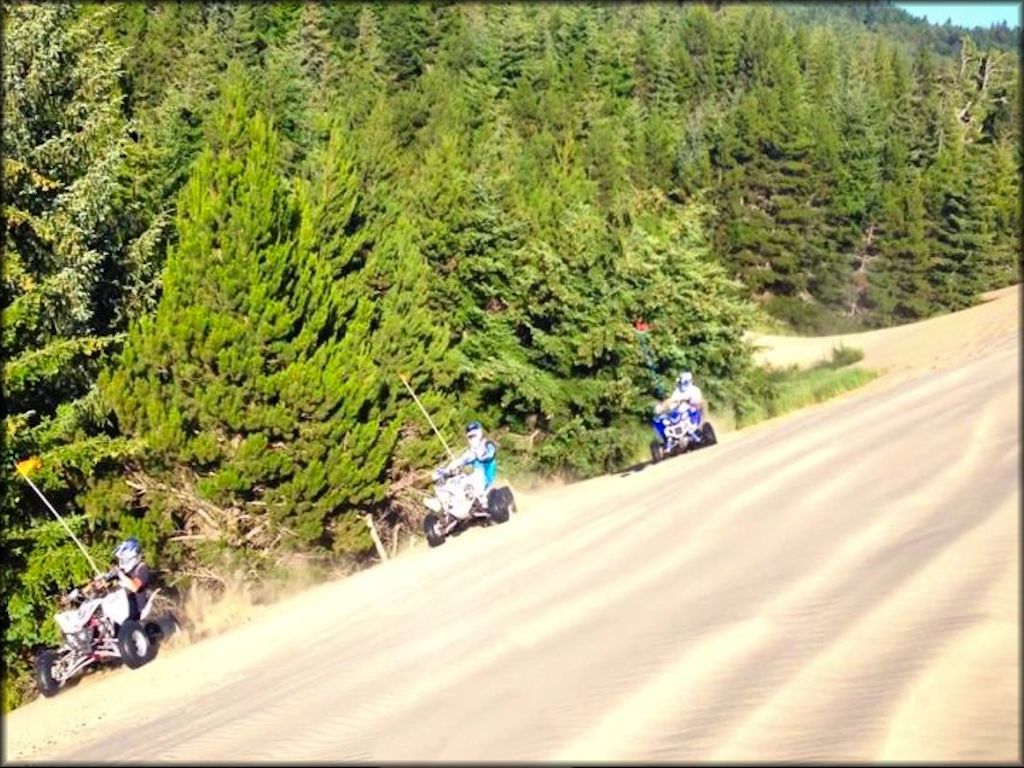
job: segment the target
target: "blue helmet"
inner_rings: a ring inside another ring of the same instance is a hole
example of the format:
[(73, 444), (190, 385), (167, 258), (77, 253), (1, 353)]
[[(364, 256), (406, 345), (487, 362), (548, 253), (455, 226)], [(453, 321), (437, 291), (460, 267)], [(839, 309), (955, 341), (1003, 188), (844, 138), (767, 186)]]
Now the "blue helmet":
[(131, 571), (141, 560), (142, 551), (139, 541), (134, 537), (130, 537), (118, 545), (115, 549), (113, 554), (117, 560), (119, 568), (126, 572)]
[(479, 421), (472, 421), (467, 426), (465, 432), (467, 439), (471, 441), (478, 440), (483, 437), (483, 427)]

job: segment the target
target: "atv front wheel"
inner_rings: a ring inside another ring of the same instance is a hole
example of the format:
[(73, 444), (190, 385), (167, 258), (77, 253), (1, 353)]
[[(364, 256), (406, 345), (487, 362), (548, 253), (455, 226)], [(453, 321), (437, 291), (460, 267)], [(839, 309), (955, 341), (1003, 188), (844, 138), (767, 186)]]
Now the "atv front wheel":
[(514, 507), (514, 499), (510, 488), (504, 487), (491, 489), (488, 499), (488, 512), (491, 518), (495, 523), (500, 524), (507, 522)]
[(139, 668), (151, 660), (155, 656), (156, 648), (145, 628), (137, 621), (128, 618), (121, 626), (118, 632), (118, 647), (125, 665), (132, 669)]
[(710, 422), (706, 422), (701, 426), (701, 431), (703, 438), (702, 443), (704, 447), (714, 445), (717, 443), (717, 438), (713, 427)]
[(655, 440), (650, 442), (651, 459), (653, 464), (659, 463), (664, 457), (664, 449), (661, 442)]
[(442, 531), (439, 516), (434, 513), (428, 513), (423, 520), (423, 528), (429, 547), (436, 547), (444, 543), (445, 537)]
[(53, 676), (53, 668), (60, 655), (54, 650), (47, 649), (42, 651), (36, 656), (34, 665), (36, 684), (39, 691), (44, 697), (52, 697), (58, 692), (62, 684)]

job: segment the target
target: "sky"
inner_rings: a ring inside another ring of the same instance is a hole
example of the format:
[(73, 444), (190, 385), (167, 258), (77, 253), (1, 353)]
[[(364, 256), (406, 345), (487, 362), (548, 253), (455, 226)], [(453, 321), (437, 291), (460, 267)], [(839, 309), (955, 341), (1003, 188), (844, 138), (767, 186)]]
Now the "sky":
[(943, 24), (948, 17), (953, 24), (965, 27), (986, 27), (1004, 20), (1011, 27), (1020, 26), (1021, 2), (983, 3), (919, 3), (907, 2), (894, 5), (916, 16), (926, 17), (931, 24)]

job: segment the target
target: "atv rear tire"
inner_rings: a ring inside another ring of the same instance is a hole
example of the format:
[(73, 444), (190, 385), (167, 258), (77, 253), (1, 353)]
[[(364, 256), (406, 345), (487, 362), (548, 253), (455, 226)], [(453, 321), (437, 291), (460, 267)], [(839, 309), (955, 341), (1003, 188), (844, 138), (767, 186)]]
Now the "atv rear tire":
[(705, 422), (701, 428), (703, 439), (702, 443), (704, 447), (715, 445), (717, 442), (717, 438), (713, 427), (710, 422)]
[(661, 443), (655, 440), (650, 443), (651, 459), (655, 464), (661, 461), (664, 457), (664, 449)]
[(514, 508), (514, 499), (510, 488), (504, 487), (492, 489), (488, 495), (488, 512), (492, 521), (497, 524), (503, 524), (509, 520), (511, 512)]
[(423, 527), (429, 547), (436, 547), (444, 543), (445, 537), (439, 530), (439, 518), (437, 514), (433, 513), (428, 513), (423, 520)]
[(53, 667), (58, 658), (58, 653), (50, 649), (40, 651), (35, 659), (34, 666), (36, 684), (39, 691), (44, 697), (53, 697), (60, 689), (62, 684), (53, 677)]
[(120, 627), (118, 631), (118, 647), (125, 665), (131, 669), (139, 668), (151, 660), (156, 654), (156, 645), (151, 639), (145, 628), (136, 620), (128, 619)]

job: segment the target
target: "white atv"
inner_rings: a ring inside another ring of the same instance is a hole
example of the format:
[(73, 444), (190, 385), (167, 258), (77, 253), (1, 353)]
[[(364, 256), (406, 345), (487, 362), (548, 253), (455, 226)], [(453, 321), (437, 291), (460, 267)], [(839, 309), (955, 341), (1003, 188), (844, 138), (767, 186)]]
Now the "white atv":
[(506, 523), (516, 507), (511, 489), (506, 486), (490, 488), (487, 493), (487, 509), (480, 502), (471, 472), (467, 467), (453, 470), (440, 470), (436, 473), (432, 493), (423, 496), (423, 504), (430, 510), (423, 519), (423, 529), (430, 547), (436, 547), (443, 543), (448, 536), (458, 532), (475, 523), (482, 523), (486, 525)]
[(139, 620), (130, 619), (130, 606), (128, 594), (122, 587), (98, 586), (92, 582), (82, 587), (73, 589), (61, 597), (61, 604), (66, 609), (54, 615), (63, 637), (63, 643), (59, 648), (42, 650), (35, 659), (35, 676), (38, 689), (45, 697), (53, 696), (70, 680), (95, 663), (121, 660), (131, 669), (141, 667), (155, 656), (159, 639), (174, 632), (178, 625), (170, 613), (149, 620), (160, 589), (154, 589), (141, 611)]

